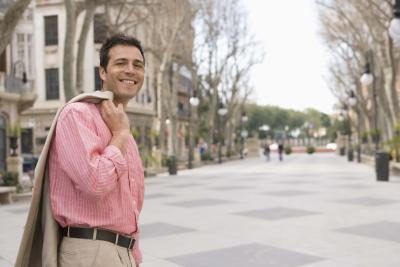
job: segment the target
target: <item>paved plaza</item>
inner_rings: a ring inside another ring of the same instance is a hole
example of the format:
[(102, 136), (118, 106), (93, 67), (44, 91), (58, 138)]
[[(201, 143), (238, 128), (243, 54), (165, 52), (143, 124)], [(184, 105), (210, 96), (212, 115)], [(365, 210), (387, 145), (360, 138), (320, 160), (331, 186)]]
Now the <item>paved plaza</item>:
[[(295, 154), (288, 156), (280, 163), (274, 154), (270, 163), (258, 158), (226, 162), (220, 165), (211, 165), (179, 172), (178, 176), (159, 175), (146, 180), (146, 191), (144, 208), (140, 221), (142, 231), (141, 240), (144, 262), (140, 267), (348, 267), (400, 267), (400, 177), (391, 176), (390, 182), (376, 182), (373, 168), (367, 165), (347, 162), (346, 158), (331, 154)], [(0, 266), (12, 266), (16, 255), (29, 203), (24, 202), (0, 206)]]

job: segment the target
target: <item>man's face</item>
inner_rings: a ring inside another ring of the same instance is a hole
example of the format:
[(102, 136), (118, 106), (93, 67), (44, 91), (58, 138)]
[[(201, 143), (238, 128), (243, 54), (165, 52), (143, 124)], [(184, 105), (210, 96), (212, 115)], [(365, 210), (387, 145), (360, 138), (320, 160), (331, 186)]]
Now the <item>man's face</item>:
[(127, 103), (132, 98), (136, 96), (142, 86), (144, 78), (144, 59), (137, 47), (125, 45), (116, 45), (109, 50), (109, 60), (106, 69), (100, 67), (100, 76), (103, 81), (103, 89), (114, 92), (114, 99), (121, 103)]

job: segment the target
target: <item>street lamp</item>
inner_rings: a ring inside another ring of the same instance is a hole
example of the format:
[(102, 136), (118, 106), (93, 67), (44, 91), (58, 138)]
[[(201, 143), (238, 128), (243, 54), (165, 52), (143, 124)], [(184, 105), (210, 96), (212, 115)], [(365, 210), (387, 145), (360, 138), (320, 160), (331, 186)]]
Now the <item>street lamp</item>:
[(400, 47), (400, 0), (396, 0), (394, 5), (393, 7), (394, 11), (393, 16), (394, 16), (389, 25), (389, 29), (388, 29), (390, 37), (392, 38), (393, 42), (396, 47)]
[(265, 124), (263, 124), (263, 125), (259, 127), (260, 132), (261, 131), (264, 131), (265, 133), (265, 141), (267, 141), (267, 133), (270, 129), (270, 126)]
[[(354, 91), (351, 90), (349, 96), (347, 103), (348, 101), (349, 106), (356, 110), (357, 118), (357, 134), (358, 138), (357, 153), (357, 162), (360, 163), (361, 161), (361, 133), (360, 129), (361, 125), (360, 116), (357, 106), (356, 108), (357, 103), (357, 99), (355, 95)], [(351, 128), (350, 129), (351, 131)]]
[(177, 173), (177, 162), (176, 157), (173, 152), (172, 143), (172, 138), (170, 126), (171, 126), (171, 120), (167, 117), (165, 121), (165, 123), (168, 128), (167, 144), (168, 148), (168, 171), (170, 175), (176, 175)]
[(240, 155), (240, 159), (241, 159), (245, 158), (243, 157), (244, 143), (244, 139), (247, 137), (248, 133), (244, 128), (244, 124), (248, 121), (248, 117), (247, 117), (245, 112), (243, 110), (241, 117), (241, 121), (240, 125), (241, 131), (240, 141), (241, 139)]
[(222, 163), (222, 139), (223, 141), (222, 134), (222, 118), (226, 115), (228, 111), (224, 106), (222, 102), (221, 103), (220, 101), (218, 110), (217, 112), (219, 116), (218, 117), (218, 134), (219, 132), (218, 139), (218, 163)]
[(375, 81), (373, 74), (373, 56), (371, 51), (370, 51), (367, 56), (367, 62), (365, 66), (365, 70), (360, 79), (360, 81), (364, 86), (369, 87), (367, 86), (372, 86), (373, 105), (374, 113), (374, 125), (375, 137), (373, 141), (374, 141), (375, 145), (375, 153), (378, 151), (379, 147), (378, 125), (377, 118), (378, 120), (377, 95), (375, 85), (374, 81)]
[(373, 140), (375, 144), (375, 166), (376, 176), (378, 181), (388, 181), (389, 177), (389, 154), (384, 152), (378, 152), (379, 148), (380, 136), (378, 128), (378, 112), (377, 95), (374, 76), (373, 77), (374, 69), (374, 64), (372, 51), (369, 51), (367, 55), (367, 62), (365, 66), (365, 71), (360, 80), (364, 86), (372, 86), (373, 101), (374, 127), (373, 136)]
[(347, 126), (348, 142), (347, 147), (348, 145), (347, 152), (347, 158), (349, 162), (353, 161), (354, 156), (353, 152), (352, 141), (352, 132), (351, 123), (350, 112), (350, 108), (348, 104), (344, 103), (343, 104), (343, 111), (344, 111), (347, 118)]
[(189, 143), (188, 162), (188, 169), (192, 169), (193, 167), (193, 146), (192, 127), (192, 107), (197, 107), (199, 104), (199, 100), (196, 96), (195, 93), (189, 100), (189, 124), (188, 131)]

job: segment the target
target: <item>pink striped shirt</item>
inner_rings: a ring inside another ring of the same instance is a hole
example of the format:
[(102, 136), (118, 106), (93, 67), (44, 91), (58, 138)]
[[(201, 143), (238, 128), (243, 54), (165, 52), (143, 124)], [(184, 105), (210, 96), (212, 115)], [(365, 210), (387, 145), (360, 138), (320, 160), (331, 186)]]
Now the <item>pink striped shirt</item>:
[(137, 240), (133, 249), (133, 253), (136, 263), (140, 263), (142, 258), (138, 243), (138, 217), (143, 205), (144, 189), (144, 173), (137, 146), (132, 136), (129, 141), (125, 157), (117, 147), (109, 145), (112, 135), (109, 129), (102, 119), (98, 105), (81, 102), (68, 104), (60, 114), (50, 150), (49, 159), (50, 192), (52, 209), (56, 220), (63, 227), (68, 226), (94, 227), (111, 230), (126, 235), (133, 235)]

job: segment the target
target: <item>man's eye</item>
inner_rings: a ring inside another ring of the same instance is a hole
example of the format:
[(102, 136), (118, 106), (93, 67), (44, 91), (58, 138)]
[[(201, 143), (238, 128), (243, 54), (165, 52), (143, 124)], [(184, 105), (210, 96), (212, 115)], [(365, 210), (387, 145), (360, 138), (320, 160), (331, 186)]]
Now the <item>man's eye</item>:
[(136, 63), (133, 65), (137, 68), (143, 69), (144, 67), (145, 66), (141, 63)]

